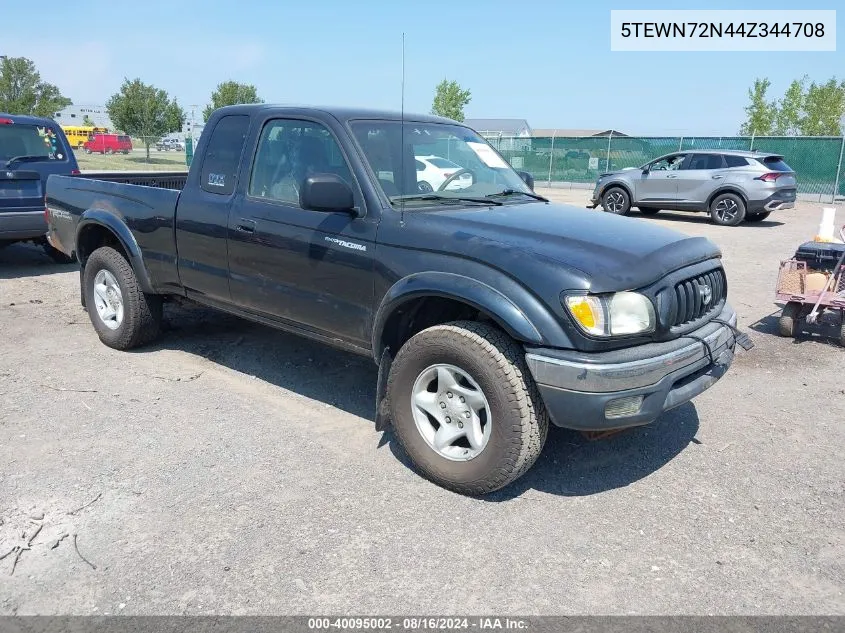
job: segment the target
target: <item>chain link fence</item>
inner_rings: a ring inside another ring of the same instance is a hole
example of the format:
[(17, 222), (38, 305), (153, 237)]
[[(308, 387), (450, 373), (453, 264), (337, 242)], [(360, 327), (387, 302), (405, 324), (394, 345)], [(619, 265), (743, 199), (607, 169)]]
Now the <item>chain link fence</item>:
[(683, 150), (717, 150), (722, 149), (751, 150), (782, 155), (798, 176), (798, 192), (803, 198), (821, 201), (834, 201), (836, 197), (845, 195), (845, 178), (842, 161), (845, 137), (713, 137), (691, 136), (667, 137), (636, 137), (617, 135), (582, 137), (514, 137), (488, 133), (481, 134), (517, 169), (530, 172), (539, 186), (544, 182), (550, 187), (591, 187), (599, 174), (608, 171), (640, 166), (662, 155)]

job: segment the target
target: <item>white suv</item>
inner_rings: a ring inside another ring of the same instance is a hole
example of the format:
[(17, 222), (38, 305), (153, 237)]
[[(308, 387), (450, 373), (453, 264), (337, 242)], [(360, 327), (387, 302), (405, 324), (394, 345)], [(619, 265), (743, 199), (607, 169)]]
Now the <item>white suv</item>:
[(762, 221), (774, 210), (794, 208), (797, 188), (795, 172), (784, 162), (783, 156), (752, 151), (691, 150), (662, 156), (638, 168), (631, 168), (599, 175), (589, 207), (596, 208), (600, 203), (606, 212), (624, 215), (637, 206), (643, 215), (653, 215), (662, 210), (708, 212), (715, 224), (736, 226), (744, 220), (749, 222)]
[(433, 155), (427, 156), (416, 156), (417, 183), (420, 191), (424, 193), (441, 190), (442, 185), (455, 173), (463, 170), (463, 173), (450, 181), (444, 189), (449, 190), (462, 189), (473, 185), (472, 175), (457, 164), (447, 159)]

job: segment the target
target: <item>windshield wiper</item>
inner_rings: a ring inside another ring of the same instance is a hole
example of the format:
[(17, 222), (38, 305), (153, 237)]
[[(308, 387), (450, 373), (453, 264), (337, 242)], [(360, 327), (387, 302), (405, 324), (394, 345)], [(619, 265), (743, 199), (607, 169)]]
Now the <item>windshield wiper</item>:
[(500, 206), (504, 203), (485, 197), (453, 196), (446, 196), (430, 193), (432, 194), (419, 194), (404, 196), (396, 196), (391, 199), (393, 202), (406, 201), (444, 201), (469, 202), (487, 205)]
[(512, 189), (506, 189), (502, 191), (497, 193), (491, 194), (487, 197), (492, 197), (501, 196), (503, 197), (515, 195), (525, 195), (540, 201), (548, 202), (548, 199), (535, 193), (531, 192), (520, 191)]
[(49, 160), (50, 157), (47, 155), (22, 155), (20, 156), (16, 156), (11, 158), (6, 161), (6, 168), (10, 168), (13, 163), (18, 162), (30, 161), (43, 160)]

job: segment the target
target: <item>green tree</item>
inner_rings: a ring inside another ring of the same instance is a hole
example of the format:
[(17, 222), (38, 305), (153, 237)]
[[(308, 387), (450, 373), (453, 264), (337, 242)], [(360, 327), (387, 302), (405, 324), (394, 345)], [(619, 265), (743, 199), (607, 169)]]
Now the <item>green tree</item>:
[(95, 126), (95, 124), (93, 120), (87, 115), (85, 115), (82, 122), (84, 126), (91, 126), (91, 127)]
[(460, 122), (464, 122), (464, 107), (471, 101), (471, 94), (470, 90), (463, 90), (457, 82), (444, 80), (437, 85), (431, 113), (437, 115), (452, 119)]
[(71, 99), (65, 97), (55, 85), (42, 81), (40, 74), (31, 60), (23, 57), (14, 58), (0, 55), (0, 111), (12, 114), (25, 114), (46, 117), (53, 117), (56, 112), (72, 104)]
[(845, 81), (839, 83), (834, 77), (823, 84), (811, 83), (807, 91), (804, 101), (804, 112), (800, 122), (800, 128), (801, 134), (810, 136), (825, 135), (842, 135), (841, 122), (842, 118), (845, 113)]
[(263, 103), (262, 99), (258, 97), (256, 87), (251, 84), (242, 84), (238, 82), (230, 80), (219, 84), (211, 96), (211, 103), (204, 109), (203, 116), (206, 121), (209, 119), (213, 111), (221, 107), (232, 105)]
[(745, 107), (746, 119), (740, 129), (740, 134), (744, 136), (755, 135), (772, 135), (776, 117), (777, 107), (775, 103), (767, 101), (767, 92), (771, 84), (769, 78), (758, 79), (754, 81), (754, 86), (748, 90), (749, 105)]
[(165, 114), (167, 125), (167, 132), (181, 132), (181, 131), (186, 119), (186, 113), (179, 105), (175, 98), (168, 106)]
[(782, 99), (778, 102), (773, 133), (777, 135), (796, 135), (801, 133), (800, 128), (805, 105), (807, 76), (799, 80), (794, 80), (790, 85)]
[(119, 92), (111, 97), (106, 105), (109, 116), (117, 128), (133, 136), (141, 138), (146, 147), (146, 155), (149, 160), (150, 147), (161, 136), (171, 131), (174, 123), (174, 107), (175, 101), (171, 101), (166, 91), (144, 83), (138, 78), (131, 80), (125, 79)]

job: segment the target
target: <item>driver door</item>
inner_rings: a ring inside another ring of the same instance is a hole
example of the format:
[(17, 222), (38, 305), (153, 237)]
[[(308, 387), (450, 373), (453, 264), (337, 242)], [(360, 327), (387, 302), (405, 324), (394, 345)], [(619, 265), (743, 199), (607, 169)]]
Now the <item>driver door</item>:
[(656, 206), (667, 203), (675, 203), (678, 198), (678, 180), (680, 167), (687, 155), (679, 153), (663, 157), (654, 161), (648, 165), (648, 170), (643, 172), (636, 186), (635, 199), (636, 203), (644, 203)]

